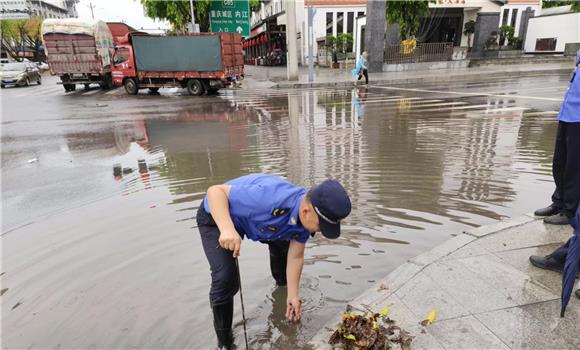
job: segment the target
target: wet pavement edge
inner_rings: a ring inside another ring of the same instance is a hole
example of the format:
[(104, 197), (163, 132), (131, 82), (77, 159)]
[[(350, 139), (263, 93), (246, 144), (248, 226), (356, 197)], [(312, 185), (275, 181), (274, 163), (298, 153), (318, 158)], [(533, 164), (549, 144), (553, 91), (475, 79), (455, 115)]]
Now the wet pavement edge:
[[(425, 71), (425, 76), (420, 77), (404, 78), (405, 77), (381, 78), (375, 79), (371, 76), (370, 82), (373, 84), (382, 84), (386, 83), (395, 84), (405, 84), (426, 83), (456, 81), (466, 79), (499, 78), (538, 76), (544, 75), (551, 76), (561, 74), (568, 74), (572, 70), (569, 68), (556, 68), (554, 69), (545, 69), (527, 72), (517, 71), (493, 72), (475, 72), (471, 73), (463, 71), (458, 74), (454, 74), (452, 70), (440, 70), (435, 74), (436, 71)], [(343, 87), (364, 86), (364, 82), (360, 81), (354, 81), (354, 77), (353, 79), (335, 81), (329, 82), (280, 82), (278, 83), (272, 82), (270, 88), (275, 89), (295, 89), (310, 88), (333, 87)], [(444, 75), (439, 73), (445, 72)]]
[[(349, 303), (356, 308), (380, 311), (387, 307), (390, 311), (389, 317), (415, 337), (411, 345), (413, 349), (447, 349), (468, 348), (487, 349), (491, 348), (504, 349), (537, 348), (580, 349), (580, 339), (576, 336), (580, 323), (580, 300), (573, 297), (568, 307), (566, 317), (560, 319), (561, 274), (532, 267), (527, 260), (530, 255), (546, 255), (567, 240), (573, 232), (571, 226), (554, 226), (546, 225), (531, 213), (513, 219), (479, 227), (457, 235), (429, 251), (419, 255), (398, 267), (375, 285)], [(331, 335), (338, 328), (341, 316), (337, 315), (330, 321), (311, 339), (310, 344), (317, 349), (334, 349), (327, 343)], [(432, 325), (424, 327), (419, 324), (431, 310), (436, 310), (437, 318)]]

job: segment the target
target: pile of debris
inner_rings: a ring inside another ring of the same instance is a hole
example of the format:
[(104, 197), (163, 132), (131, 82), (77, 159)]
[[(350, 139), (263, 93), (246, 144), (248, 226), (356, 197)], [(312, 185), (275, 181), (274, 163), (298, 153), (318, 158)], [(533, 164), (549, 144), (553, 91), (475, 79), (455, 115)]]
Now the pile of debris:
[(386, 308), (379, 313), (375, 313), (370, 310), (364, 310), (356, 309), (361, 313), (350, 313), (354, 308), (351, 306), (347, 306), (347, 311), (342, 316), (342, 321), (338, 329), (334, 332), (329, 341), (329, 344), (347, 350), (374, 350), (395, 349), (395, 345), (399, 345), (402, 350), (411, 350), (411, 343), (414, 337), (404, 330), (397, 326), (395, 322), (387, 317), (390, 309)]

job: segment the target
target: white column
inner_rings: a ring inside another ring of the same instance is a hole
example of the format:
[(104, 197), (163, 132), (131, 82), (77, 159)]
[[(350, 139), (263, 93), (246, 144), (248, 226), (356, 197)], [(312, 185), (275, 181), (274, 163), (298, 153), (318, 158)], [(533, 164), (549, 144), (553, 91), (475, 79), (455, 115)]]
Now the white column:
[(298, 70), (297, 47), (296, 15), (296, 0), (286, 0), (286, 29), (287, 53), (288, 57), (287, 64), (287, 72), (288, 80), (298, 80)]

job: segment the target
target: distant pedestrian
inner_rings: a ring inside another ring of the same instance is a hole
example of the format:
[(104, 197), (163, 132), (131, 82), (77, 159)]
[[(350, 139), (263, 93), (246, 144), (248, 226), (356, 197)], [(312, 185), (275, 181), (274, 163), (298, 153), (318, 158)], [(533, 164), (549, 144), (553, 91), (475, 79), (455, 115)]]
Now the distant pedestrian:
[(580, 49), (576, 56), (576, 67), (573, 73), (558, 116), (559, 121), (553, 160), (553, 176), (556, 188), (552, 196), (552, 204), (548, 207), (536, 210), (535, 215), (545, 217), (544, 222), (548, 224), (561, 225), (567, 225), (575, 213), (580, 201), (580, 75)]
[(353, 76), (358, 76), (358, 77), (359, 82), (364, 75), (365, 78), (365, 84), (369, 85), (368, 84), (368, 52), (365, 50), (359, 57), (357, 63), (355, 67), (351, 72)]
[(306, 241), (317, 232), (330, 239), (339, 238), (341, 231), (341, 220), (348, 216), (351, 210), (351, 203), (348, 195), (340, 183), (334, 180), (327, 180), (308, 190), (290, 183), (279, 177), (265, 174), (254, 174), (237, 178), (223, 184), (210, 187), (197, 213), (197, 220), (203, 248), (211, 269), (211, 278), (210, 301), (213, 313), (214, 328), (217, 336), (219, 349), (231, 349), (233, 345), (232, 323), (233, 317), (234, 295), (240, 290), (235, 260), (239, 254), (243, 237), (269, 245), (271, 273), (277, 285), (286, 287), (286, 317), (291, 321), (297, 321), (301, 319), (302, 307), (299, 295), (300, 280), (304, 263), (304, 251)]

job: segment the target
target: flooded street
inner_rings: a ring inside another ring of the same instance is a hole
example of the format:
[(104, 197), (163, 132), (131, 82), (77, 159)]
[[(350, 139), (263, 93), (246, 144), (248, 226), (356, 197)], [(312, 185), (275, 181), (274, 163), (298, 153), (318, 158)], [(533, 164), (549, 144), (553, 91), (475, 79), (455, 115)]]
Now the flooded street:
[[(276, 288), (269, 271), (267, 246), (246, 240), (242, 245), (240, 264), (251, 349), (300, 349), (344, 305), (406, 260), (428, 250), (464, 230), (530, 212), (549, 203), (552, 190), (551, 163), (557, 124), (555, 118), (565, 91), (569, 75), (415, 85), (372, 85), (355, 89), (326, 88), (295, 90), (222, 90), (218, 96), (188, 97), (185, 91), (166, 89), (159, 95), (127, 96), (122, 89), (109, 91), (93, 90), (65, 94), (54, 78), (46, 78), (42, 86), (2, 89), (2, 335), (4, 348), (106, 348), (207, 349), (215, 345), (208, 298), (209, 272), (194, 216), (208, 186), (245, 174), (261, 172), (279, 175), (307, 188), (329, 177), (337, 178), (351, 195), (353, 210), (345, 222), (342, 238), (331, 242), (317, 235), (307, 243), (301, 294), (304, 303), (303, 320), (299, 326), (284, 321), (286, 288)], [(236, 296), (235, 330), (238, 344), (243, 344), (241, 309)]]

